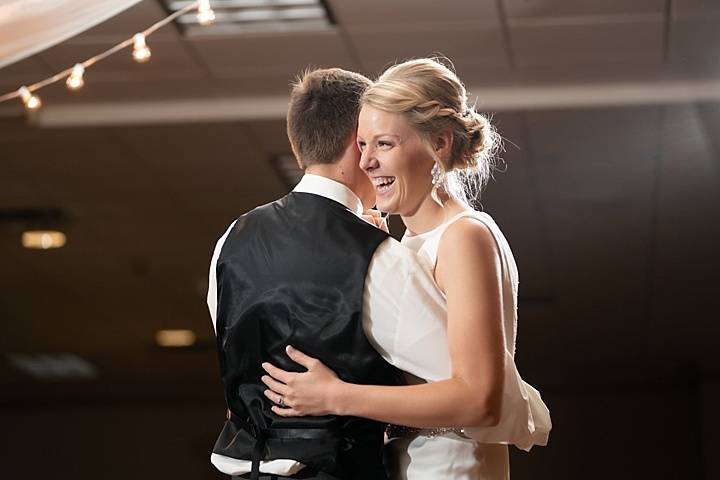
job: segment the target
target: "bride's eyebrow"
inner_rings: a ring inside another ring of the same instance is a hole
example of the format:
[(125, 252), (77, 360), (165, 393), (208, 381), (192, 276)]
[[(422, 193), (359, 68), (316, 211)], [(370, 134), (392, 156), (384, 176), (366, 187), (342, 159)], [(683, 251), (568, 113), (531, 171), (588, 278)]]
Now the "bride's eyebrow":
[(374, 140), (380, 137), (386, 136), (393, 137), (399, 140), (401, 137), (398, 135), (387, 133), (379, 133), (375, 135), (370, 139)]

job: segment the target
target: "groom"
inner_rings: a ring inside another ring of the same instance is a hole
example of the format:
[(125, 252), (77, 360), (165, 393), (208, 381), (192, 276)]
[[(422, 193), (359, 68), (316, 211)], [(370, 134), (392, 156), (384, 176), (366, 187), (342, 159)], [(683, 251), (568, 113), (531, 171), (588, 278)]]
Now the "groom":
[[(268, 361), (286, 370), (299, 371), (284, 351), (288, 344), (324, 362), (346, 382), (387, 385), (401, 383), (400, 370), (409, 361), (392, 347), (401, 324), (445, 318), (441, 298), (427, 270), (419, 264), (415, 254), (363, 219), (361, 214), (375, 204), (375, 188), (359, 167), (356, 133), (360, 97), (371, 82), (361, 75), (336, 68), (307, 72), (293, 86), (287, 118), (287, 130), (294, 154), (306, 174), (291, 193), (269, 204), (255, 208), (238, 218), (218, 241), (212, 257), (207, 301), (216, 333), (220, 368), (229, 413), (210, 459), (219, 471), (242, 478), (267, 479), (282, 477), (309, 479), (386, 479), (381, 457), (385, 424), (361, 418), (334, 416), (290, 418), (277, 416), (271, 411), (272, 403), (264, 396), (261, 363)], [(282, 396), (275, 402), (283, 406)]]

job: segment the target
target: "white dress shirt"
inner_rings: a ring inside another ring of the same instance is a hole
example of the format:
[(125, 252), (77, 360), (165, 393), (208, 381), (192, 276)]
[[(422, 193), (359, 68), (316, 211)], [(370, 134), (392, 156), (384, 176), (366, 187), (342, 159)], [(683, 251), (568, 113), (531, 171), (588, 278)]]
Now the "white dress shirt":
[[(447, 347), (446, 309), (445, 300), (432, 278), (431, 267), (414, 252), (391, 237), (379, 244), (371, 260), (365, 280), (363, 304), (363, 325), (368, 339), (384, 359), (399, 369), (421, 378), (449, 378), (451, 374), (451, 364)], [(336, 201), (358, 216), (362, 216), (363, 208), (360, 199), (345, 185), (322, 176), (306, 174), (292, 191), (315, 194)], [(216, 323), (217, 299), (216, 264), (224, 242), (235, 223), (234, 221), (217, 243), (211, 260), (207, 301), (214, 329)], [(239, 475), (251, 471), (251, 462), (212, 453), (211, 461), (219, 471), (231, 475)], [(260, 472), (282, 475), (291, 475), (303, 468), (302, 464), (289, 458), (260, 462)]]

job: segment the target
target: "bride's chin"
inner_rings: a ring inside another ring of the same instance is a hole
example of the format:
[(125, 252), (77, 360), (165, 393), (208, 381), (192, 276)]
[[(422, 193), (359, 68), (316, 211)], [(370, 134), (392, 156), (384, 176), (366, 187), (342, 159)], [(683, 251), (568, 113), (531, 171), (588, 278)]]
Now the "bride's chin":
[(388, 209), (392, 206), (388, 202), (380, 201), (376, 201), (376, 205), (375, 208), (381, 212), (385, 213), (389, 213)]
[(378, 204), (376, 207), (376, 209), (383, 213), (388, 215), (392, 215), (397, 214), (397, 210), (394, 206), (390, 205), (386, 205)]

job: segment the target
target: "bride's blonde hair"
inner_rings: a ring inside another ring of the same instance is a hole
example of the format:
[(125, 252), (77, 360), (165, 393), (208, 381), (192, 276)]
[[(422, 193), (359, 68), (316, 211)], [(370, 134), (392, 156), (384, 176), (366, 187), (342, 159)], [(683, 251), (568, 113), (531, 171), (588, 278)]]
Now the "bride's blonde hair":
[(437, 58), (422, 58), (403, 62), (388, 68), (364, 93), (360, 103), (392, 113), (401, 113), (416, 130), (434, 156), (430, 141), (432, 135), (445, 130), (452, 132), (453, 142), (449, 158), (434, 158), (444, 174), (444, 186), (449, 194), (468, 203), (477, 199), (482, 188), (491, 176), (494, 166), (494, 154), (500, 147), (500, 137), (486, 117), (475, 111), (473, 106), (468, 105), (466, 89), (455, 73)]

